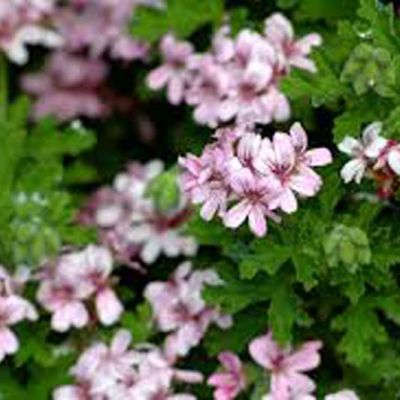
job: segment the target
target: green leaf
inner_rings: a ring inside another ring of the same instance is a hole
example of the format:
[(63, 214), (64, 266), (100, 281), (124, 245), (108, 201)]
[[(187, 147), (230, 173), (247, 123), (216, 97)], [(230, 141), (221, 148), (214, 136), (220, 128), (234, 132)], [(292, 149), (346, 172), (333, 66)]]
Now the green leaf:
[(254, 306), (245, 309), (234, 317), (234, 329), (229, 330), (229, 334), (224, 330), (213, 328), (207, 335), (205, 341), (205, 345), (210, 356), (216, 356), (222, 351), (229, 350), (236, 353), (246, 352), (249, 341), (258, 335), (266, 332), (268, 325), (268, 317), (265, 307)]
[(131, 332), (133, 339), (135, 343), (142, 343), (148, 341), (153, 332), (152, 322), (152, 311), (150, 305), (147, 303), (141, 303), (136, 309), (133, 313), (127, 312), (126, 311), (122, 317), (121, 322), (122, 326)]
[(386, 114), (389, 103), (380, 98), (375, 95), (370, 95), (359, 100), (354, 104), (348, 106), (345, 112), (344, 112), (334, 120), (334, 127), (333, 132), (334, 136), (334, 140), (336, 144), (340, 143), (346, 136), (356, 137), (356, 138), (360, 137), (363, 125), (369, 123), (382, 119)]
[(300, 19), (314, 20), (323, 19), (333, 20), (334, 19), (339, 19), (347, 17), (354, 15), (357, 8), (358, 1), (339, 0), (335, 0), (334, 2), (327, 1), (313, 0), (301, 0), (300, 5), (297, 16)]
[(297, 318), (297, 299), (290, 283), (282, 277), (277, 278), (272, 286), (271, 303), (268, 311), (269, 321), (269, 325), (273, 333), (274, 337), (279, 343), (284, 344), (290, 343), (292, 340), (292, 332), (293, 326)]
[(391, 4), (385, 6), (380, 0), (360, 0), (360, 7), (358, 11), (359, 16), (369, 22), (370, 28), (370, 32), (367, 33), (373, 39), (375, 46), (381, 46), (386, 48), (396, 55), (400, 50), (400, 41), (397, 34), (395, 26), (395, 17), (393, 7)]
[(253, 281), (242, 281), (238, 279), (234, 270), (234, 267), (227, 263), (222, 263), (216, 267), (220, 277), (224, 280), (225, 284), (223, 286), (213, 287), (208, 286), (203, 292), (203, 296), (208, 303), (222, 307), (223, 311), (229, 314), (234, 314), (242, 310), (252, 304), (260, 303), (270, 298), (272, 281), (262, 276)]
[(360, 366), (373, 360), (373, 354), (375, 345), (385, 343), (388, 339), (387, 333), (381, 324), (375, 312), (370, 303), (364, 299), (356, 305), (351, 306), (342, 314), (336, 317), (332, 322), (332, 329), (345, 332), (339, 343), (338, 349), (345, 354), (347, 360), (351, 365)]
[(317, 107), (323, 104), (332, 102), (337, 100), (346, 94), (347, 89), (346, 86), (341, 83), (338, 75), (329, 62), (327, 57), (322, 50), (313, 52), (313, 57), (316, 62), (318, 70), (316, 74), (311, 74), (303, 71), (297, 70), (292, 71), (291, 74), (282, 80), (280, 87), (287, 96), (292, 100), (296, 100), (309, 97), (312, 101), (313, 105)]
[(253, 242), (251, 246), (251, 252), (243, 257), (243, 261), (239, 265), (240, 275), (242, 279), (252, 279), (260, 271), (264, 271), (271, 275), (275, 275), (278, 270), (290, 257), (290, 249), (282, 245), (276, 244), (267, 239), (265, 240), (258, 240)]
[(387, 296), (379, 296), (374, 299), (376, 306), (384, 312), (386, 316), (398, 325), (400, 325), (400, 294), (394, 294)]
[(0, 200), (0, 206), (5, 201), (12, 187), (13, 179), (15, 173), (15, 169), (19, 160), (23, 153), (23, 148), (26, 135), (26, 131), (24, 129), (9, 123), (0, 121), (0, 147), (2, 152), (0, 159), (0, 185), (1, 189)]
[(86, 150), (90, 149), (96, 143), (96, 138), (93, 132), (87, 130), (82, 127), (71, 127), (59, 132), (56, 123), (51, 119), (46, 119), (41, 121), (31, 134), (28, 136), (26, 146), (26, 156), (31, 157), (35, 159), (42, 160), (49, 158), (65, 155), (75, 156)]
[(223, 0), (168, 0), (167, 5), (165, 10), (158, 10), (147, 8), (138, 9), (133, 20), (131, 32), (136, 37), (147, 41), (154, 42), (158, 40), (165, 34), (169, 32), (173, 32), (179, 37), (184, 38), (188, 36), (204, 25), (210, 23), (218, 25), (222, 21), (223, 13)]

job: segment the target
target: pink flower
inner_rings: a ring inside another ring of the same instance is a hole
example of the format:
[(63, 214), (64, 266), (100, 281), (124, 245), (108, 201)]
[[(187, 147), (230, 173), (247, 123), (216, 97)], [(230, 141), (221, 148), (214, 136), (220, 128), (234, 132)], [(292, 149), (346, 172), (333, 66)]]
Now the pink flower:
[(240, 359), (233, 353), (227, 351), (219, 354), (218, 359), (226, 370), (223, 372), (217, 372), (210, 376), (208, 380), (208, 384), (216, 387), (214, 394), (214, 400), (230, 400), (235, 399), (238, 395), (246, 387), (246, 379)]
[(222, 316), (217, 310), (207, 307), (201, 295), (203, 289), (205, 285), (219, 285), (223, 283), (218, 277), (215, 272), (211, 270), (197, 271), (191, 272), (191, 263), (183, 263), (178, 268), (168, 282), (153, 282), (148, 285), (145, 291), (145, 296), (152, 306), (155, 320), (157, 324), (158, 329), (163, 332), (171, 332), (166, 341), (166, 353), (169, 360), (175, 360), (177, 356), (183, 356), (187, 354), (191, 348), (198, 345), (211, 324), (215, 323), (221, 327), (227, 327), (231, 325), (231, 321), (229, 317)]
[(129, 332), (125, 330), (119, 330), (112, 339), (110, 346), (100, 342), (94, 344), (82, 354), (76, 365), (71, 370), (72, 375), (76, 377), (79, 381), (89, 381), (91, 385), (91, 391), (93, 394), (105, 392), (109, 387), (113, 386), (116, 381), (122, 380), (127, 376), (131, 376), (131, 369), (135, 362), (136, 356), (134, 351), (128, 349), (131, 342), (131, 336)]
[(163, 37), (160, 47), (164, 60), (165, 64), (152, 71), (149, 75), (147, 79), (148, 86), (154, 90), (158, 90), (166, 86), (167, 86), (167, 96), (171, 104), (178, 104), (183, 100), (186, 87), (186, 85), (190, 77), (187, 64), (189, 58), (193, 52), (192, 46), (186, 42), (178, 42), (174, 36), (170, 34)]
[(217, 146), (209, 146), (204, 149), (203, 154), (199, 157), (189, 154), (187, 157), (179, 159), (179, 163), (184, 170), (182, 177), (182, 186), (183, 190), (194, 204), (202, 204), (200, 214), (206, 220), (211, 220), (216, 213), (223, 215), (225, 211), (230, 193), (230, 189), (225, 180), (226, 173), (225, 166), (227, 155), (225, 149)]
[(206, 220), (212, 219), (216, 214), (222, 218), (225, 225), (231, 228), (237, 228), (248, 218), (251, 231), (258, 236), (264, 236), (267, 231), (266, 219), (270, 218), (279, 223), (280, 219), (273, 211), (279, 208), (288, 213), (296, 211), (298, 206), (297, 197), (310, 197), (316, 195), (322, 184), (322, 179), (314, 172), (313, 167), (325, 165), (333, 161), (330, 152), (324, 148), (307, 150), (307, 136), (300, 124), (296, 123), (291, 127), (290, 134), (279, 132), (274, 134), (272, 141), (268, 138), (263, 138), (248, 127), (237, 127), (218, 130), (215, 136), (217, 141), (207, 146), (199, 157), (190, 154), (178, 160), (183, 170), (182, 179), (182, 188), (192, 203), (201, 205), (200, 215)]
[(321, 44), (321, 37), (314, 33), (299, 40), (295, 39), (293, 29), (289, 21), (279, 13), (266, 20), (266, 32), (264, 36), (254, 31), (247, 29), (240, 31), (236, 38), (232, 38), (230, 26), (225, 24), (216, 33), (212, 41), (211, 49), (203, 53), (194, 53), (192, 48), (186, 43), (178, 43), (169, 35), (162, 40), (161, 49), (166, 63), (152, 72), (147, 80), (151, 89), (159, 89), (168, 85), (168, 99), (173, 104), (177, 104), (184, 100), (188, 104), (194, 106), (194, 119), (200, 124), (216, 127), (227, 121), (232, 121), (237, 124), (253, 125), (257, 123), (267, 124), (273, 121), (284, 121), (290, 117), (290, 105), (285, 95), (278, 90), (280, 81), (294, 67), (316, 72), (315, 65), (308, 57), (313, 47)]
[(317, 34), (310, 34), (299, 40), (295, 40), (294, 35), (293, 27), (289, 20), (283, 15), (279, 13), (274, 14), (265, 21), (265, 34), (267, 38), (277, 51), (278, 55), (279, 65), (282, 70), (286, 73), (292, 66), (312, 72), (316, 72), (316, 67), (313, 61), (308, 58), (309, 55), (313, 47), (322, 45), (322, 38)]
[(318, 192), (322, 184), (322, 180), (311, 168), (311, 166), (324, 165), (332, 161), (329, 151), (325, 149), (315, 149), (310, 151), (306, 151), (306, 135), (299, 124), (294, 124), (291, 129), (291, 136), (285, 133), (276, 132), (271, 142), (268, 138), (263, 140), (263, 147), (259, 158), (256, 167), (260, 173), (274, 176), (280, 183), (282, 188), (282, 192), (277, 202), (281, 209), (288, 213), (296, 211), (298, 207), (296, 193), (302, 197), (312, 197)]
[(272, 333), (268, 334), (254, 339), (249, 346), (249, 351), (253, 359), (260, 365), (271, 373), (271, 395), (274, 400), (291, 400), (292, 396), (300, 393), (305, 395), (310, 394), (315, 390), (315, 383), (303, 373), (317, 368), (320, 362), (320, 356), (318, 352), (322, 346), (321, 342), (317, 341), (306, 342), (298, 350), (284, 349), (280, 348), (272, 339)]
[(142, 59), (146, 57), (148, 48), (146, 44), (131, 37), (128, 32), (129, 24), (134, 14), (136, 0), (122, 0), (118, 1), (100, 0), (92, 1), (94, 0), (83, 1), (79, 0), (74, 2), (70, 2), (60, 7), (57, 17), (56, 26), (65, 39), (64, 48), (71, 53), (78, 52), (88, 52), (92, 58), (99, 58), (105, 54), (107, 54), (113, 58), (129, 61), (136, 59)]
[(164, 170), (161, 161), (155, 160), (145, 165), (134, 163), (130, 164), (127, 170), (116, 176), (113, 187), (102, 188), (94, 194), (77, 218), (84, 224), (95, 226), (99, 231), (102, 244), (113, 252), (117, 261), (134, 268), (140, 268), (139, 261), (148, 264), (154, 263), (162, 253), (168, 257), (176, 257), (182, 254), (188, 256), (195, 255), (198, 246), (193, 238), (182, 233), (182, 229), (190, 214), (185, 197), (181, 197), (178, 205), (172, 209), (167, 211), (158, 209), (153, 199), (149, 197), (146, 192), (149, 183)]
[(232, 177), (231, 184), (239, 198), (239, 202), (226, 213), (224, 217), (224, 222), (227, 227), (236, 228), (239, 226), (248, 218), (249, 226), (252, 232), (259, 237), (265, 236), (267, 230), (266, 217), (279, 221), (277, 215), (273, 213), (270, 205), (276, 198), (280, 196), (281, 192), (279, 183), (273, 179), (263, 178), (258, 178), (248, 171), (244, 171)]
[(107, 326), (116, 322), (122, 314), (123, 306), (111, 288), (110, 275), (112, 271), (112, 260), (111, 255), (107, 249), (97, 246), (89, 246), (80, 252), (71, 252), (60, 257), (57, 262), (42, 272), (41, 281), (37, 295), (37, 299), (44, 308), (52, 314), (52, 328), (57, 331), (64, 332), (73, 327), (80, 329), (89, 323), (89, 313), (86, 307), (87, 302), (94, 300), (97, 316), (100, 322)]
[(100, 89), (106, 77), (108, 72), (106, 64), (99, 60), (93, 60), (59, 51), (53, 54), (50, 58), (43, 72), (25, 75), (22, 80), (22, 86), (27, 92), (36, 98), (33, 110), (33, 117), (37, 120), (45, 116), (52, 115), (61, 121), (65, 121), (73, 119), (79, 116), (86, 116), (91, 118), (104, 116), (108, 111), (108, 107), (100, 95)]
[(83, 285), (78, 282), (68, 282), (57, 279), (56, 281), (45, 281), (41, 283), (37, 295), (37, 300), (48, 312), (52, 313), (51, 325), (53, 329), (60, 332), (64, 332), (73, 327), (80, 329), (87, 325), (89, 321), (89, 314), (83, 302), (88, 296), (90, 292), (85, 284)]
[(24, 319), (24, 312), (21, 304), (17, 301), (11, 296), (7, 297), (0, 297), (0, 362), (8, 355), (16, 353), (19, 347), (19, 343), (16, 336), (8, 327), (16, 324)]
[(192, 61), (193, 69), (196, 72), (186, 93), (186, 100), (188, 104), (195, 106), (194, 114), (194, 118), (198, 123), (207, 125), (211, 127), (216, 127), (221, 117), (221, 101), (227, 90), (230, 84), (230, 75), (223, 67), (216, 63), (210, 55), (206, 55)]
[(19, 347), (19, 343), (17, 337), (9, 327), (15, 325), (24, 320), (34, 321), (38, 319), (37, 311), (33, 305), (21, 295), (23, 287), (29, 278), (29, 272), (21, 268), (17, 270), (15, 276), (11, 276), (5, 268), (0, 265), (0, 362), (8, 355), (16, 353)]
[(188, 371), (175, 368), (167, 359), (160, 349), (150, 344), (138, 345), (134, 348), (130, 348), (131, 337), (128, 331), (120, 330), (114, 336), (110, 345), (100, 342), (95, 343), (85, 350), (69, 373), (76, 379), (74, 384), (61, 387), (55, 390), (53, 395), (55, 400), (154, 400), (155, 398), (164, 400), (185, 399), (195, 400), (195, 397), (188, 394), (173, 394), (173, 383), (178, 382), (193, 384), (202, 382), (203, 376), (195, 371)]
[(113, 324), (118, 321), (123, 311), (123, 306), (113, 290), (111, 289), (109, 277), (113, 268), (113, 261), (110, 253), (107, 249), (97, 246), (88, 246), (83, 253), (81, 253), (82, 258), (80, 270), (75, 270), (69, 272), (73, 275), (71, 279), (80, 279), (92, 285), (94, 293), (96, 310), (99, 319), (102, 324), (108, 326)]

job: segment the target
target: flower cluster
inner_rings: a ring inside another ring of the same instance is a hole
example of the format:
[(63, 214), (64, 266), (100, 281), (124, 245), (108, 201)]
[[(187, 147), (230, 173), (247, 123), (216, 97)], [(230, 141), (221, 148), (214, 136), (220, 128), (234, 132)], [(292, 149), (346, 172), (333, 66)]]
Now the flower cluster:
[(87, 303), (93, 300), (97, 318), (103, 325), (109, 326), (118, 321), (123, 311), (123, 306), (113, 290), (111, 274), (113, 266), (113, 261), (110, 253), (107, 249), (97, 246), (91, 245), (81, 251), (67, 253), (59, 257), (56, 262), (44, 267), (40, 275), (40, 284), (37, 294), (37, 299), (44, 309), (52, 314), (51, 325), (55, 331), (64, 332), (74, 327), (80, 329), (88, 325), (91, 319), (96, 317), (89, 314)]
[[(62, 38), (61, 48), (50, 55), (45, 67), (41, 72), (25, 75), (22, 80), (22, 86), (24, 90), (36, 99), (33, 108), (32, 116), (36, 121), (49, 114), (61, 121), (67, 121), (78, 117), (99, 118), (107, 116), (111, 108), (122, 99), (107, 87), (106, 82), (109, 70), (108, 62), (110, 58), (128, 62), (146, 59), (148, 52), (148, 44), (135, 39), (129, 34), (129, 24), (137, 6), (144, 5), (155, 7), (160, 7), (160, 1), (116, 0), (70, 0), (52, 7), (53, 12), (50, 19), (57, 32), (57, 37)], [(24, 0), (40, 5), (51, 4), (45, 0)]]
[(321, 44), (321, 37), (317, 34), (310, 34), (298, 40), (295, 37), (292, 25), (282, 14), (275, 14), (265, 20), (264, 34), (246, 29), (241, 31), (236, 38), (230, 37), (229, 27), (225, 26), (215, 35), (211, 50), (203, 54), (195, 53), (191, 43), (178, 41), (170, 34), (164, 37), (161, 43), (161, 52), (165, 63), (151, 72), (148, 77), (148, 86), (152, 89), (157, 90), (166, 87), (168, 100), (173, 104), (184, 102), (195, 107), (194, 118), (199, 123), (214, 127), (222, 123), (233, 120), (239, 123), (253, 124), (258, 123), (267, 124), (274, 120), (279, 121), (288, 119), (290, 115), (290, 106), (287, 98), (279, 89), (279, 83), (294, 67), (313, 72), (317, 71), (315, 65), (308, 57), (313, 47)]
[(362, 138), (358, 140), (352, 137), (346, 137), (338, 146), (340, 151), (350, 156), (352, 160), (345, 164), (341, 171), (341, 176), (346, 183), (353, 181), (359, 184), (364, 176), (371, 178), (377, 183), (378, 189), (378, 195), (383, 198), (387, 198), (391, 197), (399, 186), (400, 166), (400, 143), (394, 140), (389, 140), (380, 136), (382, 129), (382, 123), (378, 122), (374, 122), (367, 126), (363, 131)]
[[(320, 362), (319, 351), (323, 344), (318, 341), (308, 341), (296, 350), (289, 347), (282, 348), (273, 340), (271, 331), (268, 334), (258, 337), (251, 341), (249, 345), (249, 352), (253, 360), (267, 371), (270, 375), (270, 393), (263, 396), (262, 400), (317, 400), (313, 394), (316, 388), (315, 382), (303, 373), (316, 369)], [(217, 372), (208, 378), (208, 384), (216, 387), (214, 394), (214, 400), (233, 400), (245, 389), (247, 380), (244, 367), (238, 356), (230, 352), (224, 352), (219, 355), (219, 359), (225, 370), (224, 372)], [(335, 394), (326, 395), (325, 400), (359, 400), (354, 391), (344, 390)]]
[(190, 213), (183, 199), (179, 200), (177, 206), (170, 210), (163, 211), (157, 208), (154, 200), (146, 192), (150, 182), (164, 171), (161, 161), (154, 161), (144, 165), (133, 163), (127, 167), (126, 171), (116, 176), (113, 186), (101, 189), (93, 195), (78, 217), (82, 223), (98, 227), (101, 242), (113, 252), (117, 260), (131, 266), (137, 266), (139, 261), (151, 265), (162, 253), (171, 258), (181, 255), (190, 256), (196, 254), (197, 246), (193, 238), (183, 235), (182, 228)]
[(108, 65), (100, 59), (92, 59), (62, 51), (57, 51), (50, 56), (44, 69), (40, 72), (25, 75), (22, 80), (22, 86), (25, 91), (36, 98), (32, 111), (32, 116), (36, 121), (48, 115), (56, 117), (60, 121), (67, 121), (79, 116), (98, 118), (108, 115), (109, 107), (101, 95), (101, 90), (108, 73)]
[(222, 328), (229, 328), (232, 324), (232, 319), (228, 316), (222, 315), (217, 309), (208, 307), (202, 297), (202, 291), (205, 285), (217, 286), (223, 284), (216, 273), (212, 270), (202, 270), (192, 271), (190, 262), (186, 262), (180, 265), (169, 280), (165, 282), (152, 282), (145, 288), (145, 296), (152, 306), (155, 321), (159, 330), (168, 334), (165, 344), (165, 352), (168, 359), (173, 362), (180, 357), (188, 354), (191, 349), (199, 344), (213, 322)]
[(190, 400), (195, 400), (195, 397), (189, 394), (172, 394), (174, 382), (197, 383), (202, 382), (202, 375), (196, 372), (176, 369), (173, 365), (168, 362), (161, 350), (154, 346), (148, 345), (139, 346), (130, 350), (131, 337), (128, 331), (120, 330), (114, 336), (109, 347), (103, 342), (95, 343), (82, 354), (78, 361), (71, 369), (71, 373), (75, 379), (76, 384), (61, 387), (55, 390), (53, 400), (74, 400), (91, 399), (114, 400), (147, 400), (160, 399), (171, 400), (175, 399)]
[(0, 362), (8, 355), (16, 353), (19, 347), (19, 343), (17, 338), (10, 327), (24, 320), (35, 321), (38, 317), (36, 310), (32, 304), (21, 295), (24, 285), (28, 279), (30, 273), (24, 269), (19, 269), (14, 277), (10, 276), (6, 269), (0, 266)]
[[(134, 0), (75, 0), (67, 2), (66, 6), (61, 7), (58, 11), (56, 19), (56, 25), (65, 42), (64, 47), (67, 51), (76, 52), (86, 51), (90, 57), (98, 58), (106, 54), (112, 58), (129, 61), (136, 59), (141, 59), (147, 55), (147, 45), (133, 38), (129, 33), (129, 25), (135, 8), (138, 2)], [(158, 3), (153, 1), (149, 5)]]
[(227, 227), (238, 228), (247, 218), (251, 230), (258, 236), (264, 236), (267, 231), (267, 217), (279, 222), (279, 217), (276, 212), (280, 209), (286, 213), (296, 212), (298, 206), (297, 197), (313, 197), (319, 190), (323, 180), (314, 172), (313, 167), (331, 163), (331, 155), (328, 149), (322, 148), (307, 150), (308, 145), (306, 132), (299, 123), (294, 123), (290, 129), (290, 133), (276, 132), (271, 140), (260, 135), (246, 128), (225, 128), (217, 131), (215, 142), (207, 146), (199, 157), (190, 154), (178, 161), (183, 169), (182, 183), (183, 190), (194, 204), (201, 204), (201, 216), (207, 220), (211, 220), (215, 214), (219, 215)]
[(63, 41), (62, 37), (52, 29), (49, 24), (49, 20), (54, 16), (56, 9), (54, 0), (7, 0), (0, 3), (0, 50), (4, 52), (11, 61), (18, 64), (23, 64), (27, 62), (28, 56), (27, 45), (43, 45), (50, 48), (58, 47), (62, 45)]

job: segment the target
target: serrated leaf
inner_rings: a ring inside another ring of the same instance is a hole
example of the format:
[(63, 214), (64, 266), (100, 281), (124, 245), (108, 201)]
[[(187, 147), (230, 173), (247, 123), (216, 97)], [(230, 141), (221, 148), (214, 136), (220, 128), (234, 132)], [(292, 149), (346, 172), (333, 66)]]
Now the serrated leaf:
[(224, 262), (217, 271), (219, 275), (225, 283), (223, 286), (214, 287), (208, 286), (203, 291), (203, 298), (210, 304), (220, 306), (225, 313), (234, 314), (242, 310), (252, 304), (256, 304), (265, 301), (270, 298), (272, 280), (265, 277), (257, 277), (257, 279), (252, 281), (243, 281), (239, 280), (234, 269), (234, 267)]
[(26, 144), (26, 156), (31, 157), (35, 159), (42, 160), (49, 158), (58, 157), (65, 155), (75, 156), (86, 150), (90, 149), (95, 144), (96, 140), (94, 133), (83, 128), (69, 128), (59, 132), (57, 126), (53, 120), (49, 119), (44, 119), (40, 123), (28, 137)]
[(349, 307), (344, 313), (336, 317), (332, 322), (332, 329), (345, 332), (340, 341), (338, 347), (339, 350), (344, 353), (348, 362), (353, 365), (360, 366), (373, 360), (373, 353), (375, 345), (385, 343), (388, 339), (387, 333), (381, 324), (374, 310), (367, 301), (360, 301), (357, 305)]
[(317, 73), (313, 74), (298, 70), (291, 71), (291, 74), (282, 80), (280, 87), (283, 91), (291, 100), (295, 100), (309, 97), (315, 107), (328, 103), (333, 102), (345, 95), (347, 90), (346, 86), (340, 82), (338, 73), (336, 73), (330, 64), (327, 57), (322, 50), (314, 52), (312, 56), (316, 63), (317, 67)]
[(290, 249), (282, 245), (276, 244), (268, 240), (262, 240), (254, 241), (251, 247), (251, 253), (247, 254), (239, 265), (240, 275), (242, 279), (252, 279), (258, 272), (262, 271), (266, 272), (270, 275), (275, 275), (278, 270), (290, 257)]
[(391, 4), (385, 6), (380, 0), (360, 0), (360, 7), (358, 11), (358, 15), (369, 22), (370, 28), (369, 36), (371, 36), (376, 46), (381, 46), (386, 48), (396, 55), (400, 50), (400, 42), (395, 27), (395, 17), (393, 7)]

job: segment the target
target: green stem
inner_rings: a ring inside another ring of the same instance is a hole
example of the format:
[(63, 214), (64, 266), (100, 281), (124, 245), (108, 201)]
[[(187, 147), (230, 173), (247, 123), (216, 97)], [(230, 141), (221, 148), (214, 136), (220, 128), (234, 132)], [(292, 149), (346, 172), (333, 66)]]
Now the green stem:
[(7, 113), (8, 95), (8, 63), (7, 58), (3, 55), (0, 54), (0, 120), (5, 120), (6, 118)]

